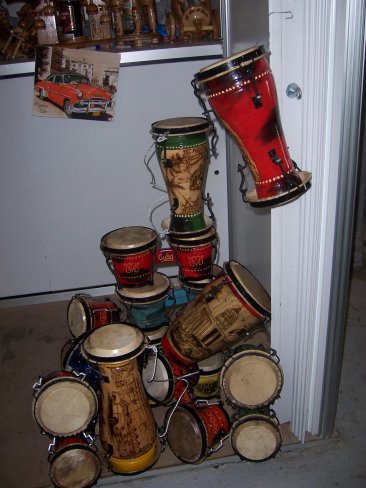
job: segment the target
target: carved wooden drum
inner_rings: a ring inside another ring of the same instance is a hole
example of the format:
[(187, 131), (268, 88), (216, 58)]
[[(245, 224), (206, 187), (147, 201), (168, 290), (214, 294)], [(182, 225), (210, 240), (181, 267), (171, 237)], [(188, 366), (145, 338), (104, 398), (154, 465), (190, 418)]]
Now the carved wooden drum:
[(154, 230), (146, 227), (138, 226), (131, 226), (114, 230), (104, 235), (101, 240), (100, 247), (106, 258), (107, 264), (114, 275), (119, 286), (136, 286), (151, 285), (153, 282), (153, 276), (155, 264), (155, 254), (157, 242), (157, 235)]
[(244, 199), (256, 207), (274, 206), (290, 202), (307, 191), (311, 185), (311, 173), (297, 169), (289, 154), (280, 119), (275, 82), (266, 58), (269, 54), (262, 45), (243, 51), (223, 60), (205, 67), (195, 74), (196, 92), (203, 91), (217, 116), (237, 143), (255, 181), (255, 189), (244, 194)]
[(223, 273), (204, 288), (195, 300), (187, 304), (173, 321), (163, 341), (169, 342), (171, 347), (179, 357), (187, 361), (201, 361), (218, 352), (233, 346), (243, 334), (248, 333), (257, 327), (261, 326), (264, 320), (270, 317), (270, 297), (258, 280), (242, 265), (236, 261), (229, 261), (223, 264)]
[(207, 170), (209, 162), (209, 152), (208, 135), (212, 127), (206, 118), (199, 117), (179, 117), (157, 121), (152, 124), (151, 132), (155, 141), (155, 149), (168, 193), (171, 209), (170, 232), (181, 232), (198, 230), (205, 227), (205, 220), (203, 212), (203, 196)]
[(283, 384), (283, 372), (279, 363), (279, 359), (274, 349), (245, 345), (236, 349), (228, 360), (227, 359), (221, 371), (220, 380), (221, 389), (222, 393), (230, 404), (235, 407), (250, 409), (256, 409), (273, 403), (279, 397)]
[(160, 443), (158, 439), (156, 426), (153, 414), (144, 390), (139, 369), (138, 358), (145, 348), (144, 335), (138, 328), (122, 323), (116, 323), (100, 327), (88, 335), (83, 345), (84, 350), (89, 360), (97, 364), (101, 378), (101, 404), (99, 421), (100, 437), (102, 445), (109, 457), (110, 467), (114, 472), (122, 474), (131, 474), (146, 470), (156, 462), (160, 454)]

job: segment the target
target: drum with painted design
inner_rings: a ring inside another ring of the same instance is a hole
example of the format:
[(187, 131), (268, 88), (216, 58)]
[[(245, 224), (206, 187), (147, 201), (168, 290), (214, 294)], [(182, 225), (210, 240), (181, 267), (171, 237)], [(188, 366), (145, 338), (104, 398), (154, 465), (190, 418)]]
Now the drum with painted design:
[(95, 390), (85, 381), (71, 372), (65, 371), (55, 371), (45, 377), (41, 377), (37, 383), (33, 386), (33, 416), (36, 422), (43, 431), (52, 436), (59, 437), (65, 437), (80, 433), (88, 429), (91, 424), (96, 421), (98, 410), (98, 399)]
[(195, 281), (185, 280), (181, 280), (178, 276), (178, 281), (180, 285), (184, 290), (186, 294), (187, 302), (194, 300), (198, 296), (205, 286), (207, 286), (212, 280), (216, 278), (223, 273), (222, 267), (216, 264), (213, 264), (212, 271), (212, 276), (213, 277)]
[(129, 319), (140, 328), (145, 330), (150, 329), (154, 329), (169, 321), (165, 314), (166, 308), (166, 299), (173, 294), (173, 289), (169, 277), (162, 273), (155, 272), (153, 276), (153, 281), (152, 285), (147, 285), (139, 287), (116, 287), (116, 294), (126, 307)]
[(197, 385), (193, 389), (193, 395), (197, 398), (205, 398), (203, 399), (218, 397), (220, 396), (220, 375), (222, 367), (225, 361), (224, 355), (220, 352), (198, 363), (199, 375), (199, 379)]
[(266, 319), (270, 318), (270, 297), (264, 288), (250, 271), (235, 260), (224, 263), (222, 274), (208, 284), (201, 292), (195, 300), (187, 304), (174, 319), (166, 335), (162, 341), (168, 342), (176, 355), (186, 361), (201, 361), (216, 353), (233, 346), (244, 334), (248, 334), (257, 328), (261, 327)]
[(156, 462), (160, 454), (160, 447), (155, 420), (144, 389), (140, 373), (139, 359), (145, 348), (145, 339), (143, 334), (137, 327), (123, 323), (116, 323), (100, 327), (89, 334), (82, 345), (84, 352), (90, 361), (96, 364), (101, 377), (100, 391), (101, 403), (99, 419), (99, 427), (101, 443), (108, 456), (111, 470), (120, 474), (132, 474), (146, 470)]
[(152, 229), (141, 226), (131, 226), (114, 230), (104, 235), (101, 239), (100, 247), (106, 258), (107, 264), (109, 268), (115, 276), (118, 286), (124, 287), (150, 285), (153, 283), (153, 274), (155, 270), (155, 257), (157, 242), (157, 233)]
[(52, 447), (48, 460), (49, 464), (49, 477), (54, 486), (58, 488), (86, 488), (94, 485), (100, 475), (102, 464), (96, 448), (90, 440), (83, 433), (78, 435), (56, 439)]
[(155, 149), (168, 193), (171, 210), (170, 231), (175, 232), (195, 231), (205, 227), (205, 220), (203, 210), (203, 197), (209, 160), (209, 152), (208, 135), (211, 129), (211, 125), (207, 119), (200, 117), (178, 117), (154, 122), (151, 128), (151, 133), (155, 141)]
[(225, 409), (220, 405), (207, 405), (202, 407), (198, 407), (187, 405), (179, 405), (173, 412), (172, 408), (166, 413), (166, 424), (169, 420), (167, 435), (167, 441), (173, 453), (177, 458), (186, 463), (196, 464), (205, 460), (210, 454), (218, 449), (222, 441), (230, 432), (231, 423), (228, 415)]
[(87, 331), (98, 327), (102, 325), (118, 321), (120, 320), (121, 310), (111, 298), (107, 297), (94, 297), (89, 295), (77, 294), (71, 300), (68, 305), (67, 314), (67, 318), (69, 329), (72, 335), (77, 338)]
[(230, 434), (232, 447), (234, 451), (242, 460), (256, 462), (261, 462), (274, 458), (282, 446), (282, 437), (278, 420), (273, 410), (266, 409), (256, 411), (240, 410), (237, 416), (237, 420), (233, 422)]
[(256, 207), (276, 206), (290, 202), (305, 193), (311, 187), (311, 173), (299, 170), (290, 157), (280, 119), (275, 82), (269, 65), (266, 59), (270, 53), (265, 51), (263, 45), (245, 50), (204, 68), (194, 75), (195, 94), (203, 101), (199, 92), (204, 93), (218, 118), (238, 145), (255, 182), (255, 188), (243, 194), (245, 201)]
[(246, 344), (235, 349), (230, 358), (226, 360), (221, 372), (220, 379), (221, 390), (227, 401), (233, 406), (237, 408), (255, 409), (272, 404), (279, 397), (283, 384), (283, 373), (278, 356), (273, 349), (262, 346), (253, 346)]

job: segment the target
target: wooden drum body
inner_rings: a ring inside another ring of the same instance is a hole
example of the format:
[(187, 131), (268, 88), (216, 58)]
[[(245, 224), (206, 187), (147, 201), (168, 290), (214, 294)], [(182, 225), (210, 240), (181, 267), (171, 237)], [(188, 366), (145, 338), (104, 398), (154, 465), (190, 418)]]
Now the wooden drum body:
[(101, 403), (99, 425), (101, 443), (109, 458), (112, 471), (121, 474), (131, 474), (146, 470), (156, 462), (160, 454), (160, 444), (158, 440), (155, 420), (143, 387), (137, 359), (145, 349), (144, 337), (141, 331), (127, 324), (117, 323), (101, 327), (92, 332), (86, 339), (83, 345), (84, 350), (89, 359), (97, 364), (101, 379)]
[(262, 45), (239, 53), (202, 69), (194, 76), (200, 90), (204, 92), (212, 108), (227, 130), (238, 144), (244, 159), (250, 170), (255, 183), (255, 189), (246, 193), (244, 197), (252, 206), (263, 207), (284, 204), (297, 198), (307, 191), (311, 185), (311, 173), (299, 171), (291, 159), (289, 154), (280, 119), (275, 82), (270, 68), (266, 58), (269, 54)]
[(172, 322), (165, 339), (182, 359), (188, 361), (201, 361), (214, 354), (230, 347), (239, 340), (240, 336), (261, 325), (264, 320), (270, 317), (270, 297), (260, 283), (246, 268), (236, 261), (230, 261), (223, 264), (223, 273), (207, 285), (200, 293), (195, 300), (187, 304)]
[(205, 220), (203, 212), (203, 195), (209, 159), (209, 153), (208, 134), (210, 130), (210, 124), (205, 118), (197, 117), (180, 117), (158, 121), (152, 124), (151, 132), (155, 141), (155, 149), (168, 193), (171, 209), (170, 232), (181, 232), (198, 230), (205, 227)]

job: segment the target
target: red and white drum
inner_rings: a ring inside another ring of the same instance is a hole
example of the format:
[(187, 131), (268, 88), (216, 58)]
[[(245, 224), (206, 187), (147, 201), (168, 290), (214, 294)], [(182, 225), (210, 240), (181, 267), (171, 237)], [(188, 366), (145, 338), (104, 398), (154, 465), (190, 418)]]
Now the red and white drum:
[(126, 287), (129, 286), (136, 286), (151, 285), (153, 282), (153, 276), (155, 265), (155, 255), (157, 243), (157, 235), (154, 230), (146, 227), (138, 226), (131, 226), (114, 230), (104, 235), (101, 240), (100, 247), (106, 258), (108, 266), (113, 273), (117, 281), (118, 285)]
[(187, 302), (194, 300), (199, 294), (211, 281), (219, 276), (223, 273), (223, 268), (215, 263), (212, 268), (212, 276), (213, 277), (195, 281), (191, 281), (187, 280), (183, 281), (178, 277), (178, 281), (180, 285), (186, 292)]
[(143, 333), (136, 327), (123, 323), (116, 323), (100, 327), (89, 334), (83, 344), (84, 351), (89, 360), (96, 363), (101, 377), (100, 391), (101, 403), (99, 422), (100, 439), (103, 447), (109, 457), (110, 466), (113, 471), (120, 474), (132, 474), (146, 470), (156, 462), (160, 454), (160, 444), (154, 417), (143, 386), (138, 359), (145, 349), (145, 342)]
[(80, 433), (88, 429), (88, 426), (95, 421), (98, 413), (98, 399), (95, 390), (86, 382), (77, 377), (74, 373), (65, 371), (56, 371), (43, 378), (43, 377), (33, 386), (33, 416), (36, 422), (43, 431), (52, 436), (59, 437), (65, 437)]
[(196, 299), (186, 305), (175, 318), (162, 342), (168, 342), (178, 357), (185, 361), (201, 361), (216, 353), (233, 346), (243, 335), (262, 325), (265, 319), (270, 317), (270, 297), (258, 280), (242, 265), (236, 261), (229, 261), (223, 264), (223, 273), (207, 285), (201, 292)]
[(121, 309), (116, 304), (113, 300), (108, 297), (94, 297), (87, 295), (78, 294), (73, 297), (69, 303), (67, 311), (67, 318), (69, 329), (72, 335), (77, 338), (87, 331), (109, 323), (116, 322), (120, 320)]
[(299, 171), (289, 155), (280, 119), (275, 82), (269, 65), (266, 59), (270, 54), (261, 45), (238, 53), (204, 68), (195, 74), (196, 93), (199, 97), (199, 91), (204, 92), (218, 118), (237, 143), (255, 181), (255, 188), (244, 195), (245, 200), (257, 207), (274, 206), (290, 202), (305, 193), (311, 187), (311, 172)]
[(255, 412), (251, 411), (241, 410), (237, 416), (237, 420), (233, 422), (230, 435), (231, 437), (231, 444), (234, 451), (242, 460), (257, 462), (265, 461), (274, 457), (280, 449), (282, 444), (282, 437), (278, 420), (274, 412), (267, 409)]
[(58, 488), (86, 488), (92, 486), (97, 480), (100, 474), (102, 465), (96, 449), (89, 441), (83, 433), (78, 435), (56, 439), (52, 446), (52, 450), (48, 459), (49, 465), (49, 477), (54, 486)]
[(167, 412), (165, 421), (168, 426), (167, 435), (167, 441), (174, 455), (183, 462), (194, 464), (204, 461), (211, 453), (217, 451), (221, 441), (230, 433), (231, 422), (225, 409), (220, 405), (208, 405), (201, 407), (195, 407), (187, 405), (180, 405), (173, 411), (174, 406)]
[(256, 346), (244, 345), (236, 349), (228, 360), (227, 359), (221, 371), (220, 380), (221, 390), (226, 399), (232, 406), (242, 408), (251, 409), (255, 409), (272, 404), (279, 397), (283, 384), (283, 372), (279, 363), (279, 359), (276, 353), (273, 349)]

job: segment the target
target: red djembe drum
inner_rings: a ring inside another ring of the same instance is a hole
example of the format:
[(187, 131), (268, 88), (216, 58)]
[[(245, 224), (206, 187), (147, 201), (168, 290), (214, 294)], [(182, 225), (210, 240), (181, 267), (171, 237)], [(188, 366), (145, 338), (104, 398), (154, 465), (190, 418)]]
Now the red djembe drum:
[(311, 173), (299, 170), (289, 155), (280, 119), (275, 82), (266, 58), (269, 54), (262, 45), (244, 51), (202, 69), (194, 75), (193, 86), (201, 104), (205, 107), (205, 103), (199, 93), (204, 92), (217, 117), (238, 144), (244, 160), (248, 166), (255, 183), (255, 188), (251, 191), (241, 188), (244, 200), (255, 207), (276, 206), (290, 202), (305, 193), (311, 187)]

